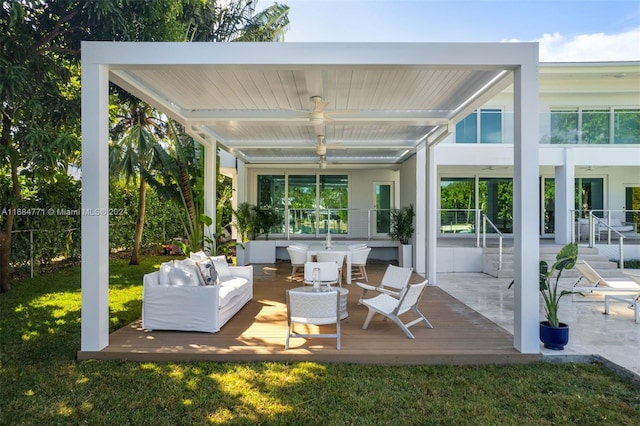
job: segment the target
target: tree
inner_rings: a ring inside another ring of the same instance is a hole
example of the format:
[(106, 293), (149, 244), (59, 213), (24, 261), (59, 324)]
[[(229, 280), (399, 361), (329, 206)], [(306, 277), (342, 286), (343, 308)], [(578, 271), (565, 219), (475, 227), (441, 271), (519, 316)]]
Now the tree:
[(14, 1), (4, 2), (0, 18), (0, 46), (3, 54), (0, 58), (0, 91), (2, 115), (0, 133), (0, 173), (8, 178), (9, 188), (0, 192), (0, 203), (8, 214), (0, 216), (0, 291), (5, 292), (10, 290), (9, 274), (12, 234), (16, 218), (16, 208), (20, 206), (22, 191), (20, 174), (48, 177), (58, 170), (65, 170), (68, 163), (77, 159), (79, 152), (79, 85), (76, 48), (79, 44), (80, 27), (84, 27), (81, 21), (79, 2), (40, 2)]
[(110, 168), (112, 173), (116, 175), (123, 174), (127, 182), (138, 179), (139, 185), (139, 192), (133, 248), (129, 265), (138, 265), (140, 261), (140, 254), (145, 218), (147, 182), (144, 176), (139, 174), (139, 168), (149, 168), (152, 162), (154, 153), (153, 144), (164, 136), (164, 123), (155, 109), (137, 99), (131, 97), (116, 108), (116, 117), (117, 123), (111, 128), (112, 140), (110, 147)]
[(289, 10), (288, 6), (275, 3), (259, 12), (255, 10), (258, 0), (232, 0), (223, 2), (215, 1), (187, 2), (185, 6), (186, 27), (185, 32), (186, 40), (199, 42), (210, 41), (214, 42), (247, 41), (259, 42), (274, 41), (282, 41), (289, 24), (288, 14)]
[(0, 292), (10, 291), (9, 270), (11, 254), (11, 236), (15, 221), (15, 212), (21, 201), (21, 174), (48, 176), (58, 170), (65, 170), (68, 163), (77, 162), (80, 150), (79, 134), (80, 116), (79, 62), (81, 40), (148, 41), (250, 41), (281, 40), (288, 23), (288, 7), (276, 4), (256, 13), (257, 0), (157, 0), (151, 1), (117, 0), (51, 0), (45, 1), (14, 0), (3, 2), (0, 18), (0, 46), (2, 53), (0, 60), (0, 95), (2, 99), (0, 129), (0, 175), (9, 185), (0, 189), (0, 203), (8, 214), (0, 216)]
[(202, 247), (204, 239), (202, 218), (203, 214), (204, 186), (202, 169), (204, 161), (204, 153), (199, 144), (183, 132), (171, 120), (168, 127), (171, 143), (166, 148), (158, 142), (153, 142), (154, 161), (150, 166), (156, 171), (155, 175), (147, 169), (141, 169), (142, 176), (162, 197), (184, 207), (184, 215), (178, 218), (183, 224), (187, 247), (191, 250)]

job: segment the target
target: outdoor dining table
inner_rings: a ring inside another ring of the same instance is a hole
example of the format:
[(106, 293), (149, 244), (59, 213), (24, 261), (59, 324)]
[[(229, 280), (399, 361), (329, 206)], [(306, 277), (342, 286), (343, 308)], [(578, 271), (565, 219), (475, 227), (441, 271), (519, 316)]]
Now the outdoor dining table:
[(334, 253), (343, 254), (345, 257), (345, 261), (346, 265), (344, 266), (343, 271), (346, 269), (345, 280), (347, 284), (351, 284), (351, 250), (344, 244), (332, 244), (331, 248), (326, 248), (324, 243), (317, 243), (309, 245), (307, 252), (307, 261), (313, 261), (314, 256), (321, 252), (330, 253)]

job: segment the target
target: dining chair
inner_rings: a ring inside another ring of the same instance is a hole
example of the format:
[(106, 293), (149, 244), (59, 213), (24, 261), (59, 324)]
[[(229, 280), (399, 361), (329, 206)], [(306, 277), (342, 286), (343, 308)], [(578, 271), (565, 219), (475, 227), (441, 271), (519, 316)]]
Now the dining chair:
[(316, 255), (316, 262), (333, 262), (337, 265), (338, 269), (338, 281), (340, 286), (342, 286), (342, 280), (343, 266), (345, 262), (345, 255), (340, 253), (326, 252), (318, 252)]
[(372, 249), (367, 247), (358, 249), (352, 251), (351, 256), (352, 280), (358, 278), (362, 279), (368, 283), (368, 278), (366, 270), (366, 266), (367, 260), (371, 250)]
[(339, 283), (339, 275), (337, 266), (335, 262), (306, 262), (304, 266), (304, 284), (310, 285), (314, 284), (314, 277), (313, 275), (314, 269), (319, 269), (321, 285), (331, 285)]
[(304, 268), (304, 264), (306, 263), (307, 257), (307, 251), (305, 248), (294, 246), (287, 247), (287, 251), (289, 255), (292, 267), (292, 273), (291, 271), (290, 281), (293, 281), (297, 270)]

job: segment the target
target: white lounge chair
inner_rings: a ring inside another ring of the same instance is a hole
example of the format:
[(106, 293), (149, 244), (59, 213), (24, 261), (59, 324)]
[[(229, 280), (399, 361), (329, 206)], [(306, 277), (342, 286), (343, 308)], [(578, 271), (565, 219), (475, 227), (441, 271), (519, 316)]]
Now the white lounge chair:
[(613, 300), (621, 302), (628, 303), (630, 308), (634, 310), (634, 319), (635, 323), (640, 323), (640, 293), (636, 294), (638, 295), (633, 296), (609, 295), (605, 295), (605, 302), (604, 300), (605, 307), (604, 314), (609, 314), (609, 303)]
[[(378, 313), (394, 321), (405, 333), (410, 339), (414, 339), (414, 335), (410, 332), (409, 327), (424, 321), (427, 328), (434, 328), (431, 324), (419, 310), (417, 306), (428, 282), (427, 280), (417, 284), (409, 284), (406, 289), (402, 292), (400, 300), (386, 294), (380, 294), (373, 298), (362, 300), (362, 304), (368, 307), (369, 311), (362, 328), (367, 329), (371, 320), (376, 313)], [(419, 318), (417, 318), (405, 324), (399, 317), (409, 311), (411, 311)]]
[(408, 285), (413, 269), (411, 268), (400, 267), (389, 264), (379, 285), (375, 286), (359, 282), (355, 284), (362, 288), (362, 292), (359, 303), (362, 303), (364, 297), (368, 291), (375, 291), (398, 298), (402, 290)]
[[(627, 292), (640, 291), (640, 285), (634, 281), (621, 279), (611, 278), (605, 279), (584, 260), (578, 260), (575, 265), (575, 268), (579, 271), (581, 275), (573, 286), (573, 291), (582, 293)], [(584, 284), (580, 284), (584, 280), (588, 282)]]

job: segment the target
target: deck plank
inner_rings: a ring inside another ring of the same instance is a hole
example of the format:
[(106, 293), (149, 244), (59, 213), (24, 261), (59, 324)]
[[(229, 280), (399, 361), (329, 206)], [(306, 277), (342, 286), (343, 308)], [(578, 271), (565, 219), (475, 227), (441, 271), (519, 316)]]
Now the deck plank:
[[(141, 329), (140, 320), (111, 333), (109, 345), (100, 352), (84, 351), (78, 352), (78, 359), (122, 359), (142, 361), (194, 361), (207, 360), (223, 362), (250, 361), (302, 361), (399, 364), (494, 364), (535, 362), (541, 358), (539, 354), (521, 354), (513, 348), (513, 335), (454, 298), (436, 286), (427, 288), (420, 303), (420, 308), (435, 328), (429, 329), (420, 324), (410, 328), (416, 339), (410, 339), (391, 321), (386, 321), (380, 316), (375, 316), (366, 331), (361, 328), (368, 310), (357, 303), (361, 290), (355, 284), (343, 286), (348, 289), (348, 317), (341, 322), (342, 350), (336, 350), (335, 339), (311, 339), (291, 338), (289, 350), (285, 350), (286, 320), (285, 289), (300, 286), (295, 282), (289, 282), (290, 265), (286, 262), (275, 265), (254, 265), (254, 298), (217, 333), (157, 331), (147, 332)], [(367, 266), (370, 284), (379, 282), (387, 265), (374, 263)], [(414, 273), (411, 282), (419, 282), (422, 278)]]

